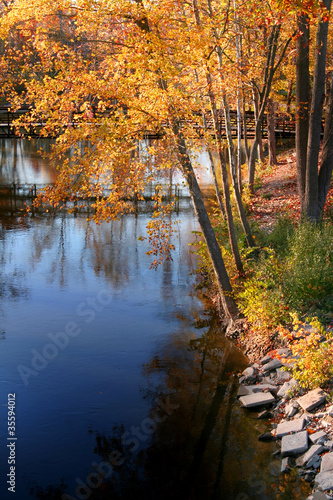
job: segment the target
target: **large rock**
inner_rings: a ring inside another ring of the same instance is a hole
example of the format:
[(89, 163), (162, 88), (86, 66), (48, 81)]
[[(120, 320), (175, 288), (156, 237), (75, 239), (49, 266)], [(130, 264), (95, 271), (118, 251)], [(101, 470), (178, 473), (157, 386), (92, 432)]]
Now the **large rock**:
[(282, 457), (292, 456), (306, 452), (308, 448), (308, 435), (307, 431), (302, 431), (295, 434), (287, 435), (282, 437), (281, 449), (281, 453)]
[(279, 368), (282, 367), (282, 362), (277, 359), (273, 359), (273, 360), (263, 365), (263, 372), (266, 373)]
[(247, 368), (242, 372), (242, 374), (245, 378), (245, 380), (247, 380), (254, 381), (255, 379), (256, 372), (254, 368), (251, 366)]
[(283, 383), (290, 380), (291, 378), (292, 377), (290, 372), (281, 369), (277, 369), (277, 381), (281, 383)]
[(283, 473), (289, 471), (291, 466), (290, 460), (292, 460), (288, 457), (282, 459), (281, 468), (281, 473)]
[(262, 365), (266, 364), (271, 361), (272, 361), (273, 358), (271, 356), (267, 355), (265, 356), (260, 360), (260, 364)]
[(276, 431), (276, 437), (279, 438), (290, 433), (293, 433), (301, 431), (304, 428), (305, 418), (303, 417), (294, 420), (283, 422), (279, 424), (278, 425)]
[(269, 392), (265, 393), (263, 392), (259, 392), (240, 397), (239, 400), (242, 405), (247, 408), (260, 406), (268, 404), (273, 403), (275, 400), (274, 396)]
[(333, 471), (333, 451), (322, 456), (321, 466), (320, 471), (321, 472)]
[(319, 439), (324, 438), (328, 437), (327, 436), (326, 432), (324, 430), (320, 430), (314, 433), (309, 435), (310, 440), (314, 443), (316, 443)]
[(313, 458), (316, 457), (316, 461), (318, 460), (319, 456), (319, 455), (324, 449), (324, 447), (320, 445), (314, 445), (310, 447), (310, 448), (307, 452), (296, 460), (296, 462), (297, 466), (302, 467), (308, 465)]
[(309, 411), (315, 408), (324, 402), (325, 402), (327, 395), (322, 389), (318, 388), (309, 392), (305, 395), (297, 399), (298, 404), (306, 411)]
[(291, 349), (287, 347), (285, 348), (281, 348), (277, 349), (277, 351), (276, 352), (281, 356), (287, 357), (291, 355), (292, 353)]
[(278, 388), (277, 386), (270, 384), (257, 384), (255, 385), (249, 385), (245, 386), (241, 385), (239, 388), (237, 395), (238, 397), (247, 395), (259, 392), (266, 392), (268, 391), (277, 392)]
[(311, 494), (311, 495), (307, 497), (307, 500), (327, 500), (329, 497), (326, 496), (323, 492), (317, 491)]
[(287, 397), (290, 390), (291, 391), (299, 387), (298, 383), (293, 377), (292, 379), (284, 383), (281, 387), (277, 394), (278, 397)]
[(322, 491), (333, 489), (333, 475), (332, 471), (324, 471), (326, 472), (321, 472), (315, 476), (315, 486), (321, 490), (324, 490)]

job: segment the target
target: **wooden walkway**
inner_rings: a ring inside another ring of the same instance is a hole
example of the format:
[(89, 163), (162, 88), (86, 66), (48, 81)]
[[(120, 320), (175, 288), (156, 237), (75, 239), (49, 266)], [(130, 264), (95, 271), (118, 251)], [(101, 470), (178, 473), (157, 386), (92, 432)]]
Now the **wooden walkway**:
[[(15, 111), (5, 105), (0, 105), (0, 138), (13, 138), (18, 136), (25, 137), (40, 137), (43, 123), (38, 123), (29, 124), (28, 131), (22, 128), (19, 132), (13, 125), (14, 120), (20, 117), (29, 111), (29, 107), (27, 106)], [(295, 135), (295, 118), (284, 115), (276, 115), (276, 134), (281, 137), (290, 137)], [(246, 115), (247, 130), (249, 139), (254, 137), (255, 123), (254, 112), (247, 112)], [(237, 137), (237, 115), (235, 110), (230, 112), (233, 137)], [(225, 135), (225, 123), (222, 111), (219, 112), (219, 125), (223, 135)], [(262, 131), (263, 137), (267, 137), (267, 119), (265, 115), (262, 125)], [(191, 120), (190, 125), (199, 130), (201, 119), (198, 115), (198, 119)], [(206, 122), (207, 120), (207, 127), (210, 131), (213, 128), (211, 114), (207, 113)], [(147, 131), (147, 137), (156, 137), (156, 134), (152, 134)], [(66, 126), (76, 126), (76, 123), (70, 123)]]
[[(26, 209), (27, 205), (32, 206), (32, 202), (38, 195), (44, 189), (48, 186), (52, 186), (54, 184), (22, 184), (14, 183), (12, 184), (0, 184), (0, 209), (6, 207), (13, 212)], [(87, 198), (79, 198), (72, 200), (65, 200), (62, 204), (64, 208), (76, 211), (94, 212), (93, 205), (97, 197), (89, 197)], [(189, 194), (186, 189), (176, 184), (166, 190), (168, 194), (162, 197), (162, 201), (173, 201), (174, 207), (177, 211), (179, 208), (179, 201), (189, 199)], [(135, 206), (144, 203), (151, 202), (155, 203), (155, 186), (149, 183), (141, 201), (134, 197), (123, 200)], [(105, 191), (105, 198), (111, 192), (107, 189)], [(52, 206), (49, 208), (52, 210)]]

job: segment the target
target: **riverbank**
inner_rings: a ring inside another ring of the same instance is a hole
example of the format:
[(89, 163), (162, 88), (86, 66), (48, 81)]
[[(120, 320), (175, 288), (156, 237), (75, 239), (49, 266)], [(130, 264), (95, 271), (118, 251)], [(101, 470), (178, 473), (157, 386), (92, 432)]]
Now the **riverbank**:
[[(333, 392), (332, 365), (332, 328), (327, 320), (330, 316), (330, 311), (325, 310), (325, 322), (313, 321), (308, 323), (305, 314), (288, 322), (284, 322), (269, 331), (261, 331), (249, 321), (243, 322), (243, 330), (238, 340), (244, 353), (248, 356), (251, 364), (240, 376), (238, 396), (240, 405), (252, 412), (256, 410), (258, 419), (267, 419), (269, 427), (268, 432), (257, 437), (261, 441), (276, 441), (277, 446), (272, 458), (281, 461), (281, 473), (301, 478), (313, 488), (312, 494), (306, 498), (313, 500), (333, 499), (333, 413), (332, 396)], [(277, 166), (268, 168), (262, 172), (257, 180), (257, 190), (248, 203), (250, 218), (262, 233), (271, 234), (283, 216), (296, 224), (300, 216), (300, 207), (297, 190), (296, 171), (296, 155), (294, 150), (289, 150), (279, 154)], [(321, 304), (317, 305), (314, 299), (310, 317), (316, 318), (316, 306), (320, 314)], [(329, 193), (325, 216), (330, 217), (332, 193)], [(286, 302), (281, 302), (281, 308), (287, 309)], [(271, 260), (277, 259), (276, 254), (272, 251)]]
[[(280, 461), (281, 475), (290, 475), (301, 478), (313, 488), (312, 494), (306, 499), (313, 500), (333, 499), (333, 408), (331, 394), (332, 386), (325, 387), (325, 391), (319, 387), (309, 390), (304, 389), (294, 375), (293, 370), (294, 366), (299, 360), (295, 354), (289, 342), (286, 347), (273, 350), (247, 367), (240, 376), (238, 393), (239, 403), (246, 411), (257, 412), (257, 419), (266, 419), (269, 426), (267, 432), (257, 436), (259, 441), (270, 442), (275, 441), (276, 447), (271, 459)], [(321, 336), (320, 340), (323, 344), (328, 341), (328, 336), (322, 335), (320, 331), (309, 324), (303, 324), (291, 333), (296, 341), (300, 339), (309, 343), (314, 336)]]

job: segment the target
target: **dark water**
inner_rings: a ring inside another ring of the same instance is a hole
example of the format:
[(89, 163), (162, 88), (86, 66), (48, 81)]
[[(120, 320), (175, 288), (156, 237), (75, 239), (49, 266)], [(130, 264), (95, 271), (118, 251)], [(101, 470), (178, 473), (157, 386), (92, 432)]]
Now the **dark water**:
[[(279, 479), (280, 460), (271, 460), (275, 445), (257, 442), (258, 434), (266, 430), (266, 424), (254, 418), (236, 405), (237, 378), (233, 375), (245, 367), (246, 361), (236, 346), (224, 338), (218, 320), (211, 315), (194, 286), (196, 262), (187, 245), (195, 239), (191, 231), (199, 229), (187, 198), (172, 217), (182, 220), (172, 261), (167, 261), (156, 271), (148, 269), (152, 258), (146, 255), (147, 243), (137, 241), (144, 234), (148, 213), (130, 214), (111, 224), (94, 225), (83, 216), (49, 215), (30, 217), (4, 210), (1, 214), (0, 249), (0, 378), (1, 424), (0, 468), (1, 472), (0, 498), (23, 500), (38, 498), (49, 499), (224, 499), (229, 500), (306, 498), (304, 486)], [(36, 144), (25, 141), (2, 141), (0, 182), (51, 182), (56, 173), (36, 153)], [(8, 394), (15, 394), (15, 436), (9, 436), (7, 421)], [(15, 493), (8, 491), (9, 459), (15, 455)]]

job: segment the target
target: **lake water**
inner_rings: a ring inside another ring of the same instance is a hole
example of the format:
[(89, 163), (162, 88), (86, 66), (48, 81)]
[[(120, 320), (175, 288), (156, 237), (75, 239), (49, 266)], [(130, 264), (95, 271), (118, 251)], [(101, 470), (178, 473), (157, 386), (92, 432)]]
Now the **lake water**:
[[(195, 288), (196, 258), (189, 250), (198, 226), (189, 200), (185, 198), (172, 218), (181, 220), (172, 261), (166, 261), (156, 270), (149, 269), (152, 258), (147, 255), (148, 243), (137, 238), (144, 235), (149, 215), (146, 210), (124, 216), (118, 221), (96, 225), (85, 217), (61, 214), (25, 216), (6, 207), (7, 200), (1, 200), (0, 253), (0, 399), (1, 403), (0, 498), (63, 500), (68, 499), (221, 499), (229, 500), (291, 498), (303, 498), (300, 485), (279, 480), (280, 463), (270, 458), (275, 445), (257, 442), (258, 433), (266, 431), (266, 424), (254, 418), (236, 405), (237, 378), (233, 375), (246, 367), (246, 361), (237, 347), (223, 336), (218, 319), (213, 317)], [(7, 139), (1, 142), (0, 184), (54, 182), (56, 171), (36, 153), (40, 143)], [(16, 425), (7, 425), (7, 411), (12, 409)], [(15, 495), (8, 489), (15, 473)]]

